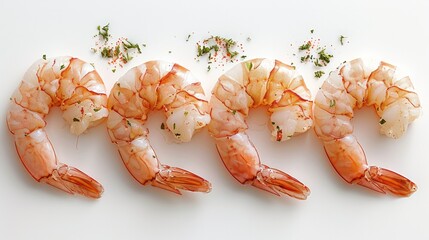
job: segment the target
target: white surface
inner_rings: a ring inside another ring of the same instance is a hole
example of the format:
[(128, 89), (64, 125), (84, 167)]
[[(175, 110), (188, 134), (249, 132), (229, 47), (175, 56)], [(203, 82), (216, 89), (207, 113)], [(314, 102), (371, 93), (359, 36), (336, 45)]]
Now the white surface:
[[(355, 121), (355, 131), (366, 152), (370, 164), (388, 168), (407, 176), (418, 184), (419, 190), (409, 198), (397, 198), (378, 194), (360, 187), (346, 184), (334, 171), (313, 131), (283, 143), (271, 142), (264, 124), (266, 120), (263, 110), (252, 111), (249, 122), (251, 126), (250, 134), (264, 163), (283, 170), (294, 176), (310, 187), (312, 193), (305, 202), (285, 197), (279, 198), (248, 186), (242, 186), (231, 177), (219, 159), (213, 143), (206, 131), (200, 132), (191, 143), (181, 145), (165, 142), (158, 129), (163, 117), (158, 112), (150, 118), (151, 140), (162, 162), (193, 171), (211, 181), (214, 187), (210, 194), (187, 193), (180, 196), (151, 187), (142, 187), (128, 174), (102, 125), (77, 139), (71, 135), (56, 108), (48, 118), (48, 133), (61, 160), (86, 172), (103, 184), (105, 192), (101, 199), (95, 201), (81, 197), (68, 195), (49, 186), (35, 182), (25, 170), (19, 160), (5, 122), (1, 123), (0, 199), (0, 233), (3, 239), (100, 239), (271, 239), (275, 237), (295, 239), (428, 239), (427, 223), (429, 195), (429, 180), (427, 155), (428, 115), (423, 114), (411, 127), (403, 139), (391, 140), (378, 134), (376, 117), (372, 110), (365, 109), (358, 112)], [(335, 68), (340, 62), (363, 56), (393, 63), (409, 74), (420, 96), (424, 113), (429, 106), (427, 90), (429, 86), (428, 75), (429, 5), (427, 1), (329, 1), (323, 2), (289, 1), (210, 1), (173, 1), (99, 2), (79, 1), (31, 1), (25, 2), (0, 0), (1, 97), (0, 108), (4, 119), (10, 96), (28, 67), (45, 53), (49, 56), (70, 55), (95, 63), (108, 88), (131, 67), (152, 59), (160, 59), (177, 62), (192, 70), (208, 93), (224, 69), (213, 69), (210, 73), (206, 73), (206, 64), (194, 62), (195, 42), (211, 34), (230, 37), (244, 43), (248, 59), (258, 57), (274, 58), (287, 62), (299, 62), (292, 55), (300, 44), (310, 37), (309, 29), (315, 29), (314, 35), (321, 38), (322, 43), (333, 44), (334, 60), (325, 71)], [(131, 39), (148, 45), (141, 54), (124, 68), (113, 74), (103, 60), (90, 52), (96, 25), (111, 23), (111, 32), (115, 37), (127, 36)], [(313, 79), (313, 68), (297, 64), (313, 94), (323, 81)], [(351, 43), (339, 46), (338, 37), (343, 34)], [(189, 43), (184, 41), (189, 32), (196, 32)], [(244, 40), (249, 36), (253, 39), (249, 43)]]

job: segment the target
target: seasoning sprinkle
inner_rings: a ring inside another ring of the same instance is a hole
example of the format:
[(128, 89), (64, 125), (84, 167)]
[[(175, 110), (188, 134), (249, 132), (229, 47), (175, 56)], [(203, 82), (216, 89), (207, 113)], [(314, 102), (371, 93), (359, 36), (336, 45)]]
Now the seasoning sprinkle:
[(326, 73), (323, 71), (317, 71), (315, 72), (314, 73), (315, 78), (319, 78)]
[(386, 122), (386, 120), (382, 118), (381, 118), (379, 122), (381, 125), (385, 124)]
[(344, 39), (346, 38), (348, 38), (342, 35), (341, 34), (339, 39), (342, 46), (343, 44), (344, 46)]

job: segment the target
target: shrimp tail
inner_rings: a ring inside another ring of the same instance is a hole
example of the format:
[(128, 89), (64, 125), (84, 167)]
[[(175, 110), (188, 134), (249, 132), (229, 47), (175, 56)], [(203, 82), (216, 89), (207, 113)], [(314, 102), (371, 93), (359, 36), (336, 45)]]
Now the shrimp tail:
[(66, 192), (73, 194), (78, 194), (93, 198), (100, 198), (103, 192), (103, 188), (100, 183), (76, 168), (60, 163), (58, 168), (54, 169), (52, 173), (48, 176), (40, 179), (40, 182), (44, 182), (48, 184), (58, 188)]
[(256, 178), (251, 184), (256, 187), (274, 194), (280, 196), (279, 192), (283, 193), (290, 196), (301, 200), (305, 200), (310, 193), (309, 188), (299, 181), (293, 177), (277, 169), (271, 168), (265, 165), (261, 165), (262, 169), (258, 172)]
[(365, 172), (365, 177), (361, 178), (357, 183), (360, 185), (382, 193), (388, 192), (398, 196), (407, 197), (414, 193), (418, 189), (415, 183), (403, 176), (399, 174), (392, 171), (374, 166), (370, 166)]
[(155, 180), (152, 181), (152, 185), (172, 192), (181, 195), (180, 190), (184, 190), (196, 192), (211, 192), (211, 184), (206, 180), (202, 178), (195, 174), (183, 169), (175, 167), (171, 167), (167, 165), (161, 165), (161, 169), (156, 175)]

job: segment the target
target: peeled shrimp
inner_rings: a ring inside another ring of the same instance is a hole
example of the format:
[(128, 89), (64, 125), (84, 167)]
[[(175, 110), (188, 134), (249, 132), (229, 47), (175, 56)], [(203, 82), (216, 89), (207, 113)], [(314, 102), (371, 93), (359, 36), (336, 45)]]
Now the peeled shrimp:
[(159, 61), (151, 61), (133, 68), (120, 78), (111, 91), (108, 101), (108, 107), (110, 111), (107, 123), (108, 131), (112, 141), (118, 148), (121, 157), (127, 169), (136, 180), (144, 185), (149, 184), (179, 194), (181, 190), (207, 192), (211, 191), (211, 184), (204, 179), (186, 170), (161, 164), (148, 140), (149, 132), (144, 125), (148, 117), (149, 112), (153, 110), (163, 110), (167, 118), (166, 123), (160, 127), (170, 131), (178, 142), (189, 142), (196, 131), (202, 128), (210, 122), (207, 101), (200, 83), (189, 71), (180, 65)]
[(380, 133), (392, 138), (398, 138), (404, 134), (409, 124), (419, 116), (420, 110), (420, 104), (418, 96), (413, 90), (413, 86), (408, 76), (398, 80), (395, 77), (395, 67), (382, 61), (376, 70), (370, 72), (364, 65), (362, 59), (356, 59), (346, 63), (336, 71), (331, 73), (318, 92), (315, 99), (314, 106), (315, 132), (322, 141), (327, 155), (332, 165), (345, 181), (349, 183), (355, 183), (382, 193), (388, 192), (398, 196), (408, 196), (415, 192), (417, 188), (413, 182), (403, 176), (389, 170), (374, 166), (368, 166), (365, 154), (353, 133), (353, 126), (351, 122), (354, 109), (364, 106), (374, 106), (377, 114), (380, 118)]
[(103, 191), (102, 186), (95, 180), (79, 170), (58, 161), (54, 150), (45, 130), (46, 123), (44, 119), (52, 106), (59, 106), (63, 112), (63, 117), (70, 126), (70, 131), (76, 135), (80, 135), (88, 128), (97, 125), (107, 117), (108, 113), (106, 106), (107, 101), (106, 90), (103, 82), (93, 66), (79, 59), (70, 57), (60, 57), (46, 60), (42, 59), (34, 63), (26, 72), (20, 85), (11, 98), (10, 107), (7, 114), (7, 124), (10, 131), (14, 135), (16, 150), (21, 160), (27, 170), (35, 180), (49, 184), (66, 192), (79, 194), (93, 198), (99, 198)]
[(281, 193), (300, 199), (306, 199), (310, 191), (305, 185), (289, 175), (277, 169), (271, 168), (261, 163), (257, 151), (245, 131), (248, 127), (245, 120), (251, 107), (257, 107), (263, 105), (268, 106), (268, 112), (270, 116), (269, 127), (274, 141), (285, 141), (298, 134), (303, 133), (310, 129), (313, 123), (312, 116), (312, 105), (310, 92), (307, 88), (302, 77), (296, 73), (295, 68), (276, 60), (262, 59), (254, 59), (239, 64), (220, 77), (213, 90), (210, 102), (212, 119), (209, 125), (209, 131), (214, 138), (218, 152), (225, 166), (234, 178), (242, 184), (248, 184), (277, 195)]

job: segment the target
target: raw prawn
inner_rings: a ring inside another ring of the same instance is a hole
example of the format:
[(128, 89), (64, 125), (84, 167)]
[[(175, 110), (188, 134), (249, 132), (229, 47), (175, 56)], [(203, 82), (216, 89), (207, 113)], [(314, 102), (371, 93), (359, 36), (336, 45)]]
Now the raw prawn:
[(136, 180), (144, 185), (149, 184), (179, 194), (181, 190), (207, 192), (211, 191), (211, 184), (204, 179), (186, 170), (161, 164), (152, 147), (149, 143), (148, 132), (144, 125), (148, 117), (149, 112), (153, 110), (163, 110), (167, 118), (166, 123), (160, 127), (170, 131), (178, 142), (186, 142), (190, 141), (195, 132), (209, 123), (210, 119), (208, 111), (208, 104), (201, 83), (186, 69), (180, 65), (159, 61), (149, 61), (130, 70), (118, 80), (111, 91), (108, 101), (108, 107), (110, 111), (107, 123), (108, 131), (112, 141), (117, 146), (121, 157), (127, 169)]
[(377, 114), (380, 118), (380, 133), (392, 138), (398, 138), (404, 134), (409, 124), (419, 116), (420, 110), (420, 104), (418, 96), (413, 90), (413, 86), (408, 76), (398, 80), (395, 77), (395, 66), (381, 61), (378, 68), (370, 72), (361, 59), (356, 59), (346, 63), (339, 69), (330, 73), (315, 97), (314, 108), (315, 132), (322, 141), (327, 155), (331, 163), (340, 176), (348, 183), (355, 183), (382, 193), (389, 193), (400, 196), (409, 196), (418, 189), (413, 182), (403, 176), (389, 170), (374, 166), (368, 166), (365, 154), (353, 133), (353, 126), (351, 122), (354, 109), (364, 106), (374, 106)]
[(262, 59), (253, 59), (239, 64), (220, 77), (213, 90), (210, 102), (212, 119), (209, 125), (209, 131), (214, 138), (218, 152), (225, 166), (234, 178), (242, 184), (249, 184), (276, 195), (280, 192), (299, 199), (306, 199), (310, 191), (305, 185), (289, 175), (277, 169), (271, 168), (261, 163), (256, 149), (245, 132), (248, 127), (245, 120), (251, 107), (257, 107), (263, 105), (268, 106), (268, 112), (270, 116), (269, 125), (273, 139), (277, 141), (285, 141), (298, 134), (303, 133), (310, 129), (313, 123), (312, 116), (312, 106), (311, 95), (301, 75), (296, 74), (295, 68), (276, 60)]
[(11, 103), (7, 115), (7, 124), (10, 131), (14, 135), (16, 149), (21, 160), (27, 170), (35, 180), (49, 184), (69, 193), (75, 193), (94, 198), (99, 198), (103, 192), (103, 188), (98, 182), (79, 170), (58, 161), (54, 150), (45, 130), (46, 123), (44, 119), (52, 106), (59, 106), (63, 112), (63, 117), (70, 126), (70, 131), (76, 135), (80, 135), (88, 128), (97, 125), (107, 117), (108, 113), (106, 106), (107, 102), (106, 90), (103, 81), (92, 65), (76, 58), (68, 57), (59, 57), (46, 60), (42, 59), (34, 63), (26, 72), (20, 85), (11, 98)]

